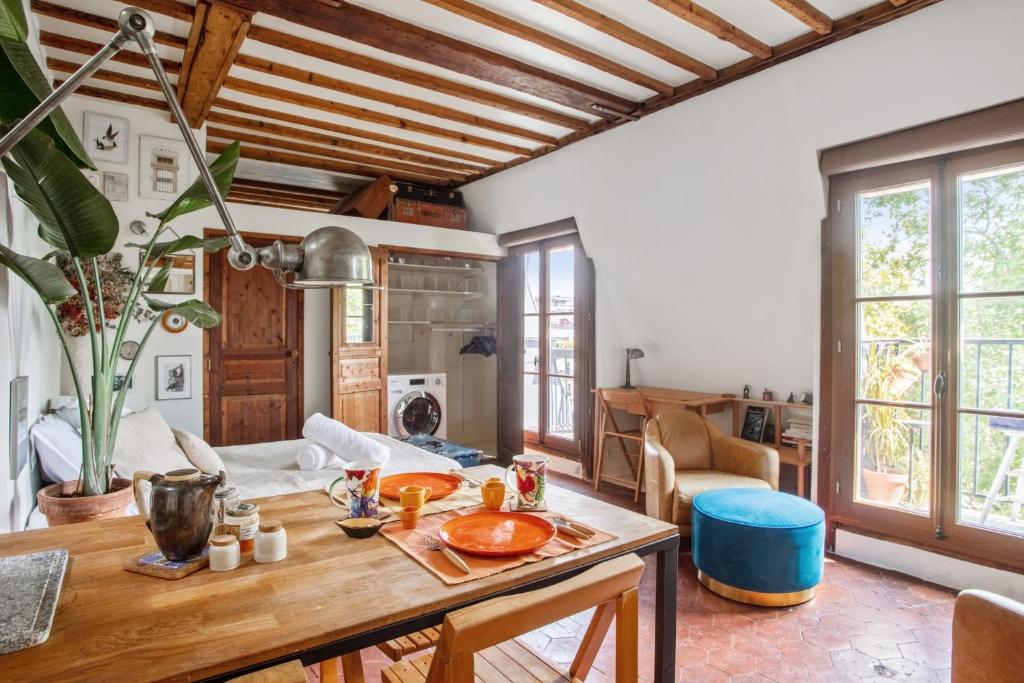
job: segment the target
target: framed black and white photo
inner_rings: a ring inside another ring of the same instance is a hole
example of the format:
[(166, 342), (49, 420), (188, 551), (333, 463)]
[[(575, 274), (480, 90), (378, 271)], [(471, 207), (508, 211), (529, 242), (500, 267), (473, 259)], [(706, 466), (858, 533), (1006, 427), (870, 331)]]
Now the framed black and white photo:
[(186, 144), (183, 140), (166, 139), (148, 136), (139, 136), (139, 173), (138, 192), (140, 197), (152, 199), (172, 199), (188, 188), (191, 182), (191, 162)]
[(129, 201), (129, 174), (123, 173), (104, 171), (102, 175), (102, 192), (107, 199), (111, 201), (125, 202)]
[(185, 355), (175, 355), (173, 356), (156, 356), (156, 400), (191, 399), (191, 356)]
[(95, 112), (85, 112), (83, 126), (83, 140), (91, 158), (95, 161), (114, 163), (128, 163), (129, 129), (128, 119)]
[(768, 412), (766, 408), (761, 406), (747, 406), (745, 416), (740, 435), (743, 439), (759, 443), (763, 441), (764, 435), (768, 420)]

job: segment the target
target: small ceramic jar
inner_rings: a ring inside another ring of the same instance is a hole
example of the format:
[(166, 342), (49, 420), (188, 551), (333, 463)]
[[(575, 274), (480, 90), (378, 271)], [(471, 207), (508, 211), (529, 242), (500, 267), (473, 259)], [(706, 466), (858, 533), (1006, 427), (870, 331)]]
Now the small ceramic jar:
[(209, 566), (212, 571), (229, 571), (238, 567), (240, 563), (240, 550), (237, 538), (229, 534), (223, 534), (212, 537), (209, 553)]
[(258, 504), (243, 502), (225, 512), (225, 532), (233, 535), (238, 539), (241, 551), (246, 552), (253, 550), (253, 541), (259, 525), (259, 511)]
[(254, 559), (256, 563), (267, 563), (281, 561), (287, 557), (287, 536), (281, 521), (275, 520), (265, 520), (260, 523), (255, 536)]

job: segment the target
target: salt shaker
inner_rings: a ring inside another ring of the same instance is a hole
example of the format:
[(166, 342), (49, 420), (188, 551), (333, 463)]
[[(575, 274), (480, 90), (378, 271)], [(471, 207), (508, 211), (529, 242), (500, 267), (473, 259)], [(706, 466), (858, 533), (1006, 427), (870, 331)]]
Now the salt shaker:
[(223, 534), (212, 537), (209, 553), (209, 566), (212, 571), (229, 571), (238, 567), (240, 563), (240, 548), (237, 538), (230, 534)]
[(255, 562), (260, 563), (276, 562), (285, 559), (287, 555), (287, 537), (286, 532), (281, 521), (275, 520), (264, 520), (259, 523), (259, 527), (255, 535), (254, 558)]

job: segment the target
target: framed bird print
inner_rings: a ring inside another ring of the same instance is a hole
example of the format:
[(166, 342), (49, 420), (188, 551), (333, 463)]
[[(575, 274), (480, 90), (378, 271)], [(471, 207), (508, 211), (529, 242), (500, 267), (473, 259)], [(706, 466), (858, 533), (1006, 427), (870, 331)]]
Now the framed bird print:
[(129, 129), (128, 119), (99, 113), (86, 111), (84, 115), (83, 130), (83, 141), (93, 161), (116, 163), (128, 163)]

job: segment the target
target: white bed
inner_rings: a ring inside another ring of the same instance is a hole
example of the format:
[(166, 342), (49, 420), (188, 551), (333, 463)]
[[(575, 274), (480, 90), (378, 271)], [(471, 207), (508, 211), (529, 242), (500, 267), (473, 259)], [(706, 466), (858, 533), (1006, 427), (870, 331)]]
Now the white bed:
[[(312, 471), (301, 471), (296, 463), (296, 454), (307, 442), (303, 439), (215, 448), (225, 464), (228, 484), (237, 487), (242, 498), (247, 499), (312, 490), (320, 490), (343, 473), (341, 466)], [(406, 472), (421, 471), (442, 472), (461, 467), (457, 462), (449, 458), (431, 453), (381, 434), (367, 433), (368, 437), (386, 445), (390, 451), (390, 456), (382, 469), (382, 476)], [(31, 529), (47, 527), (46, 520), (37, 507), (31, 514), (26, 528)], [(138, 514), (133, 503), (126, 513)]]

